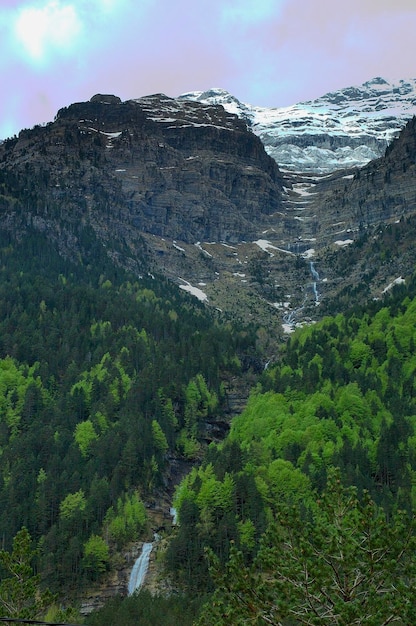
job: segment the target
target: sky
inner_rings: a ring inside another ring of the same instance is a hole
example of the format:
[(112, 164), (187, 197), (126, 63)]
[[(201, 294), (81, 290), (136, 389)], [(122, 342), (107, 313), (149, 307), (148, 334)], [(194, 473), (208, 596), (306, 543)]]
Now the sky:
[(22, 129), (53, 120), (58, 109), (71, 103), (88, 100), (96, 93), (114, 94), (125, 100), (160, 92), (173, 97), (188, 91), (222, 87), (244, 102), (261, 106), (280, 107), (315, 98), (340, 88), (360, 84), (377, 76), (392, 79), (416, 78), (416, 0), (248, 0), (0, 0), (0, 139), (16, 134)]

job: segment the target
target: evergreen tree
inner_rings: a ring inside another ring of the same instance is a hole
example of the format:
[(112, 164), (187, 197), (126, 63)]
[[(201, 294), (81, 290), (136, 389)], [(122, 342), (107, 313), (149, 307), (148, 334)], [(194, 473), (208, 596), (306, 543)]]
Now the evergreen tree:
[(389, 520), (366, 493), (361, 502), (357, 497), (357, 489), (342, 487), (339, 472), (333, 471), (330, 475), (327, 489), (306, 512), (296, 507), (282, 509), (275, 522), (271, 523), (263, 538), (262, 545), (254, 565), (250, 567), (244, 565), (241, 553), (234, 549), (225, 572), (220, 571), (218, 561), (214, 561), (214, 579), (217, 584), (213, 599), (202, 613), (198, 626), (218, 626), (228, 624), (288, 624), (310, 626), (338, 625), (343, 626), (385, 626), (390, 623), (415, 624), (416, 608), (414, 604), (416, 565), (414, 559), (416, 523), (400, 511)]
[(32, 549), (30, 535), (27, 529), (23, 527), (14, 538), (12, 552), (10, 553), (4, 550), (0, 551), (0, 565), (3, 571), (0, 583), (0, 617), (6, 617), (32, 619), (41, 618), (47, 609), (54, 601), (54, 597), (49, 590), (41, 590), (40, 583), (40, 576), (34, 573), (32, 563), (38, 552)]

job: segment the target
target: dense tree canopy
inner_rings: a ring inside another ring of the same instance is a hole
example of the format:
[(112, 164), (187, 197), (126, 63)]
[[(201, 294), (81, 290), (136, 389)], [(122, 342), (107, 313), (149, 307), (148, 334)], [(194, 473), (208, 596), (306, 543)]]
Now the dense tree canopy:
[(326, 491), (301, 512), (298, 507), (282, 507), (262, 538), (261, 547), (253, 565), (247, 568), (241, 553), (234, 548), (224, 573), (214, 558), (214, 579), (217, 584), (213, 597), (202, 612), (198, 625), (215, 626), (234, 624), (297, 624), (307, 626), (339, 625), (384, 626), (391, 623), (412, 624), (416, 618), (414, 602), (416, 565), (414, 561), (415, 537), (415, 522), (399, 511), (391, 519), (365, 494), (362, 501), (358, 500), (356, 487), (343, 488), (338, 472), (331, 472)]
[[(202, 467), (191, 472), (175, 494), (180, 525), (170, 545), (167, 564), (181, 574), (185, 585), (206, 584), (209, 561), (215, 565), (210, 569), (217, 623), (362, 624), (413, 623), (411, 596), (415, 579), (411, 557), (414, 535), (416, 459), (414, 444), (416, 435), (414, 379), (414, 348), (416, 337), (416, 301), (413, 282), (407, 290), (398, 289), (388, 301), (331, 318), (295, 333), (287, 344), (278, 363), (264, 373), (242, 414), (234, 418), (225, 442), (211, 446)], [(214, 624), (212, 612), (207, 609), (201, 623)], [(337, 483), (329, 480), (337, 470)]]
[(84, 255), (74, 263), (60, 255), (40, 233), (31, 232), (18, 242), (8, 233), (0, 232), (0, 524), (3, 547), (11, 549), (13, 538), (24, 523), (40, 548), (38, 566), (52, 587), (76, 585), (84, 578), (93, 578), (109, 566), (109, 553), (147, 530), (143, 499), (165, 483), (168, 454), (192, 458), (198, 453), (205, 417), (222, 413), (224, 396), (222, 381), (228, 368), (236, 372), (237, 353), (250, 348), (251, 339), (246, 331), (239, 333), (218, 321), (206, 308), (174, 286), (148, 273), (138, 280), (115, 266), (95, 239), (93, 231), (84, 225), (72, 234), (83, 242)]
[[(39, 549), (35, 561), (45, 583), (56, 589), (96, 580), (112, 566), (112, 553), (146, 532), (147, 519), (144, 501), (155, 489), (164, 487), (168, 455), (199, 461), (177, 488), (175, 499), (179, 523), (164, 554), (166, 567), (189, 593), (213, 592), (210, 614), (203, 610), (200, 623), (364, 624), (411, 623), (415, 620), (409, 599), (414, 590), (413, 551), (416, 471), (416, 359), (416, 282), (398, 289), (388, 300), (330, 318), (294, 334), (281, 351), (278, 361), (261, 375), (244, 411), (233, 420), (225, 441), (203, 449), (204, 424), (224, 411), (224, 378), (241, 373), (241, 355), (254, 349), (255, 334), (225, 326), (180, 291), (151, 275), (136, 280), (106, 260), (89, 231), (91, 255), (74, 264), (58, 255), (52, 246), (33, 233), (20, 243), (0, 232), (0, 525), (5, 550), (1, 553), (4, 567), (13, 552), (13, 541), (24, 524)], [(108, 609), (122, 615), (134, 601)], [(9, 585), (5, 571), (0, 582)]]

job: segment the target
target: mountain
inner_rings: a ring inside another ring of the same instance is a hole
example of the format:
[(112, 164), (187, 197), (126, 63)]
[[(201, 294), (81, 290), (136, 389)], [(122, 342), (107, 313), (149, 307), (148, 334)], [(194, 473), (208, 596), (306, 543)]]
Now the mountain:
[[(381, 223), (393, 224), (403, 216), (410, 219), (414, 212), (412, 123), (403, 132), (404, 139), (397, 140), (401, 156), (396, 158), (397, 149), (363, 167), (322, 175), (282, 173), (274, 160), (266, 153), (260, 138), (247, 127), (250, 110), (224, 91), (215, 90), (205, 95), (218, 103), (169, 98), (161, 94), (124, 102), (115, 96), (96, 95), (88, 102), (76, 103), (59, 111), (53, 123), (21, 132), (17, 138), (6, 140), (0, 147), (0, 227), (18, 239), (29, 228), (45, 234), (65, 257), (75, 261), (84, 255), (89, 228), (104, 247), (111, 261), (140, 275), (150, 270), (161, 274), (232, 320), (264, 327), (263, 348), (270, 357), (284, 330), (292, 330), (297, 323), (314, 320), (330, 310), (333, 298), (339, 298), (344, 287), (361, 280), (362, 254), (353, 243)], [(384, 289), (400, 275), (400, 263), (409, 272), (409, 262), (397, 251), (395, 264), (385, 267), (375, 253), (373, 280), (366, 286), (373, 297), (380, 297)], [(349, 90), (344, 90), (326, 99), (345, 103)], [(372, 91), (388, 89), (382, 81), (372, 81)], [(342, 258), (351, 258), (351, 271), (346, 274)], [(369, 101), (354, 94), (357, 102)]]
[(403, 218), (414, 211), (416, 204), (416, 186), (415, 182), (416, 164), (416, 118), (412, 118), (407, 124), (398, 137), (388, 147), (384, 156), (369, 163), (352, 175), (345, 177), (332, 187), (331, 191), (321, 198), (321, 210), (323, 215), (336, 215), (341, 205), (344, 218), (349, 215), (349, 222), (345, 222), (346, 227), (354, 228), (358, 224), (362, 228), (372, 224)]
[(26, 219), (33, 218), (38, 227), (56, 232), (55, 217), (65, 211), (69, 220), (88, 220), (103, 239), (120, 238), (134, 246), (138, 232), (142, 232), (192, 243), (202, 239), (232, 241), (254, 234), (253, 222), (275, 212), (281, 205), (282, 177), (276, 164), (265, 152), (261, 142), (238, 117), (225, 111), (223, 107), (178, 101), (160, 94), (122, 103), (118, 97), (97, 95), (88, 102), (74, 104), (59, 111), (53, 123), (20, 133), (18, 138), (6, 141), (0, 147), (0, 170), (7, 192), (1, 195), (2, 209), (7, 211), (10, 219), (16, 214), (9, 200), (14, 195), (27, 206)]
[[(416, 119), (410, 119), (381, 156), (360, 168), (338, 170), (330, 174), (284, 173), (266, 152), (260, 138), (248, 128), (251, 112), (228, 94), (217, 92), (238, 115), (221, 105), (155, 95), (125, 102), (106, 94), (61, 109), (52, 123), (24, 131), (0, 145), (0, 448), (0, 526), (7, 549), (23, 523), (42, 550), (37, 568), (52, 589), (88, 588), (109, 571), (111, 592), (123, 590), (140, 543), (160, 530), (163, 543), (172, 521), (168, 514), (172, 489), (193, 461), (199, 462), (178, 496), (179, 522), (171, 549), (165, 551), (175, 580), (178, 575), (207, 590), (207, 565), (202, 553), (205, 544), (227, 561), (231, 539), (240, 542), (250, 561), (282, 495), (298, 495), (303, 507), (309, 484), (323, 487), (327, 463), (341, 467), (349, 481), (372, 488), (379, 503), (394, 508), (410, 502), (415, 452), (413, 384), (415, 303), (414, 246), (416, 235)], [(201, 463), (205, 446), (226, 434), (231, 415), (242, 412), (250, 387), (255, 387), (248, 408), (221, 449), (209, 445), (207, 464)], [(283, 334), (306, 322), (310, 328), (283, 343)], [(342, 312), (335, 318), (313, 325), (325, 315)], [(179, 287), (206, 302), (208, 307), (180, 291)]]
[(288, 107), (274, 108), (264, 108), (241, 103), (227, 92), (220, 89), (214, 89), (204, 92), (191, 92), (180, 96), (179, 100), (192, 100), (209, 104), (222, 104), (225, 109), (238, 115), (249, 123), (254, 133), (260, 137), (268, 152), (277, 162), (282, 170), (327, 174), (336, 170), (363, 165), (381, 156), (392, 139), (396, 137), (409, 119), (416, 114), (416, 79), (389, 82), (381, 77), (377, 77), (359, 86), (353, 86), (328, 93), (315, 100), (298, 103)]

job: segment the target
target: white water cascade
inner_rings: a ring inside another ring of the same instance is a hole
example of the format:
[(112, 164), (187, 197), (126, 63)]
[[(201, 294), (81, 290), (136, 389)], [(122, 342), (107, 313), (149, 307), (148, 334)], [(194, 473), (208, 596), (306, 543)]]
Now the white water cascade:
[(315, 298), (315, 304), (318, 305), (319, 303), (319, 295), (317, 287), (317, 283), (320, 279), (319, 274), (316, 270), (314, 266), (314, 264), (311, 260), (310, 265), (310, 269), (313, 279), (313, 281), (312, 286)]
[(177, 510), (175, 507), (171, 507), (170, 510), (170, 515), (172, 518), (172, 526), (177, 525)]
[[(307, 294), (305, 292), (304, 299), (302, 305), (292, 311), (288, 311), (283, 315), (283, 319), (284, 327), (286, 327), (286, 332), (291, 332), (295, 329), (298, 317), (302, 312), (304, 310), (308, 300)], [(313, 280), (312, 284), (312, 288), (314, 296), (315, 305), (318, 306), (320, 303), (320, 296), (317, 284), (321, 280), (319, 274), (315, 268), (314, 262), (310, 261), (310, 270)]]
[(138, 589), (141, 587), (144, 581), (149, 565), (150, 554), (153, 547), (153, 543), (147, 542), (143, 544), (142, 551), (140, 555), (135, 562), (130, 577), (128, 585), (128, 594), (131, 595)]
[(283, 322), (288, 326), (294, 329), (299, 314), (304, 310), (307, 299), (305, 295), (302, 305), (292, 311), (289, 311), (283, 315)]

